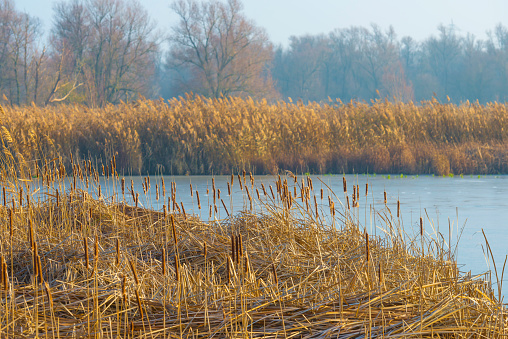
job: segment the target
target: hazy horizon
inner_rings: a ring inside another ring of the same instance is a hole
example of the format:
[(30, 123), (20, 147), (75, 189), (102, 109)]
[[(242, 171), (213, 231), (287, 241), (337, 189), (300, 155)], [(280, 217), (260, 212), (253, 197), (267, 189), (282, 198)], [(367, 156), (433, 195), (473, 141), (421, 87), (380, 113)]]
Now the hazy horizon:
[[(487, 38), (487, 30), (493, 30), (497, 24), (506, 22), (505, 15), (508, 11), (508, 2), (498, 0), (485, 2), (478, 6), (478, 2), (470, 0), (462, 1), (453, 0), (443, 1), (436, 0), (416, 1), (393, 0), (388, 2), (370, 0), (346, 1), (316, 0), (310, 7), (307, 1), (299, 0), (288, 1), (250, 0), (243, 0), (244, 14), (258, 25), (265, 28), (272, 42), (276, 45), (280, 44), (287, 46), (291, 35), (299, 36), (307, 34), (327, 34), (337, 28), (345, 28), (353, 26), (367, 27), (374, 23), (386, 31), (392, 25), (398, 37), (410, 36), (418, 42), (438, 33), (437, 27), (441, 24), (447, 26), (453, 24), (461, 36), (470, 33), (481, 39)], [(16, 8), (42, 20), (45, 34), (50, 30), (52, 23), (53, 4), (58, 1), (22, 0), (15, 0)], [(147, 0), (140, 2), (147, 10), (152, 19), (156, 20), (159, 28), (166, 31), (177, 20), (170, 8), (171, 1)]]

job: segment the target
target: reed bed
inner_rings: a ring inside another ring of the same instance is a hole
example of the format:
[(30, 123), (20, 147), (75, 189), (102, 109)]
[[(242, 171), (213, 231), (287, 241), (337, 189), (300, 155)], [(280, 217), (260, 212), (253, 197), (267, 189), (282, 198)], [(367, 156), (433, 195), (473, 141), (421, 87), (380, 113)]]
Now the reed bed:
[[(459, 272), (451, 246), (442, 235), (426, 230), (429, 222), (420, 218), (420, 228), (414, 233), (404, 229), (398, 212), (394, 216), (386, 205), (377, 209), (369, 196), (369, 187), (363, 189), (344, 180), (344, 192), (331, 192), (325, 185), (322, 192), (310, 178), (288, 173), (265, 187), (244, 172), (232, 177), (227, 187), (212, 186), (210, 204), (201, 199), (199, 211), (211, 218), (206, 221), (190, 213), (177, 198), (181, 191), (190, 192), (161, 177), (145, 177), (142, 192), (134, 192), (116, 170), (114, 158), (109, 172), (94, 168), (90, 163), (73, 160), (71, 173), (56, 159), (44, 163), (34, 177), (20, 178), (16, 163), (2, 173), (3, 200), (0, 204), (0, 338), (183, 338), (251, 338), (396, 338), (502, 338), (506, 337), (506, 310), (493, 289), (489, 275), (473, 276)], [(233, 185), (241, 185), (246, 206), (242, 212), (231, 215), (225, 202)], [(164, 205), (160, 211), (141, 207), (140, 199), (155, 189)], [(378, 235), (368, 234), (360, 218), (367, 205), (377, 221)], [(190, 190), (198, 200), (199, 192)]]
[(172, 99), (166, 102), (143, 100), (96, 109), (75, 105), (64, 105), (44, 107), (5, 107), (0, 113), (2, 139), (13, 157), (28, 159), (63, 156), (65, 168), (70, 169), (69, 153), (77, 159), (94, 159), (105, 165), (112, 156), (116, 156), (119, 172), (139, 174), (227, 174), (245, 169), (256, 174), (277, 173), (281, 170), (290, 170), (295, 173), (432, 173), (437, 175), (460, 174), (489, 174), (508, 173), (508, 105), (500, 103), (480, 104), (467, 102), (460, 105), (442, 104), (435, 100), (414, 104), (379, 100), (369, 103), (332, 101), (325, 103), (278, 102), (274, 103), (237, 98), (208, 99), (198, 96), (190, 96)]

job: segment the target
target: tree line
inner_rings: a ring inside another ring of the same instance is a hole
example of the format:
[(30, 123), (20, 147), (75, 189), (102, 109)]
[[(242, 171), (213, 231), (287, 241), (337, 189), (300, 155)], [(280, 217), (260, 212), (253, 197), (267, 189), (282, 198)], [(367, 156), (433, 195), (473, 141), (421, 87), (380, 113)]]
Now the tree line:
[(383, 97), (406, 102), (411, 100), (420, 101), (435, 98), (443, 102), (452, 101), (457, 103), (477, 100), (481, 103), (496, 101), (505, 102), (508, 98), (508, 29), (500, 24), (494, 30), (488, 33), (488, 39), (484, 40), (477, 39), (472, 34), (460, 35), (457, 27), (440, 25), (436, 33), (420, 43), (408, 36), (398, 39), (392, 28), (384, 31), (374, 24), (370, 28), (356, 27), (337, 29), (327, 35), (310, 35), (290, 38), (289, 48), (276, 48), (271, 70), (278, 89), (284, 96), (300, 98), (304, 100), (320, 101), (329, 97), (344, 100), (368, 100)]
[(176, 97), (191, 92), (213, 98), (232, 96), (263, 98), (274, 100), (291, 98), (304, 101), (324, 101), (332, 99), (366, 101), (379, 98), (408, 102), (435, 99), (445, 102), (478, 101), (482, 103), (494, 101), (506, 102), (508, 95), (508, 29), (500, 24), (488, 33), (487, 39), (481, 41), (470, 34), (461, 34), (455, 26), (439, 26), (435, 34), (420, 42), (406, 36), (399, 38), (393, 29), (384, 30), (377, 26), (338, 28), (328, 34), (291, 36), (288, 46), (274, 46), (265, 30), (247, 17), (240, 0), (175, 0), (169, 7), (178, 17), (169, 31), (161, 31), (140, 3), (135, 0), (68, 0), (56, 2), (53, 8), (52, 25), (48, 33), (44, 35), (40, 19), (17, 10), (13, 0), (0, 0), (0, 100), (6, 105), (47, 105), (65, 101), (98, 107), (139, 98)]

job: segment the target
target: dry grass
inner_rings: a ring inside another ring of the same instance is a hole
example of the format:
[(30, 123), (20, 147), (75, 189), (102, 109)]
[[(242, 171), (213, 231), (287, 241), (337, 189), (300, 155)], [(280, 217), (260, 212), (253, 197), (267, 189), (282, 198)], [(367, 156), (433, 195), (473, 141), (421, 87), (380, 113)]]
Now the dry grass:
[(344, 207), (347, 192), (339, 197), (329, 191), (315, 191), (311, 179), (288, 175), (267, 186), (260, 187), (244, 173), (238, 176), (245, 194), (245, 211), (226, 218), (226, 187), (212, 187), (213, 201), (209, 207), (203, 200), (203, 214), (212, 213), (211, 223), (188, 213), (176, 199), (176, 186), (155, 177), (144, 179), (147, 195), (158, 185), (161, 200), (169, 204), (160, 212), (126, 204), (122, 194), (138, 196), (124, 187), (116, 171), (107, 179), (109, 190), (99, 184), (97, 171), (76, 161), (69, 175), (55, 160), (40, 168), (38, 179), (18, 179), (19, 169), (15, 163), (2, 171), (5, 202), (0, 202), (0, 249), (3, 277), (0, 293), (0, 338), (65, 338), (177, 338), (181, 337), (346, 338), (387, 337), (506, 338), (506, 311), (495, 295), (487, 276), (472, 276), (459, 273), (449, 245), (439, 233), (434, 239), (422, 227), (417, 234), (407, 234), (397, 218), (386, 207), (376, 212), (379, 228), (384, 230), (383, 238), (369, 235), (357, 219), (365, 207), (373, 202), (357, 188), (353, 190), (344, 181), (344, 187), (351, 196), (351, 208)]
[(2, 134), (2, 139), (14, 156), (22, 155), (25, 159), (63, 156), (65, 167), (70, 168), (69, 153), (77, 158), (96, 159), (107, 165), (107, 160), (116, 155), (119, 173), (212, 174), (227, 174), (245, 169), (254, 173), (273, 173), (287, 169), (297, 173), (402, 173), (469, 174), (508, 173), (508, 105), (497, 103), (485, 105), (465, 103), (459, 106), (431, 101), (418, 104), (376, 101), (369, 104), (332, 102), (326, 104), (310, 103), (306, 105), (280, 102), (273, 104), (249, 99), (231, 98), (214, 100), (190, 96), (180, 99), (172, 99), (168, 103), (144, 100), (129, 104), (112, 105), (101, 109), (92, 109), (80, 106), (31, 107), (7, 108), (0, 116), (1, 122), (12, 134), (12, 142)]

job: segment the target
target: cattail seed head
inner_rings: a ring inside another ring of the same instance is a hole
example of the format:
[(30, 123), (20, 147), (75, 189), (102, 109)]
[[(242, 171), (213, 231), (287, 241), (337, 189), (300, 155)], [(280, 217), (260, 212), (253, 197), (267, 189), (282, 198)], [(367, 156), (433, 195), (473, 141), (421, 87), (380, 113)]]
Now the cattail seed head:
[(184, 202), (179, 203), (181, 204), (182, 211), (184, 216), (184, 219), (187, 220), (187, 217), (183, 203)]
[(223, 200), (221, 198), (221, 202), (225, 210), (227, 215), (229, 216), (229, 212)]
[(239, 174), (238, 175), (238, 180), (240, 185), (240, 189), (243, 190), (243, 186), (241, 178)]
[(134, 265), (130, 259), (128, 261), (136, 283), (136, 285), (139, 285), (139, 281), (135, 266)]
[(275, 267), (276, 266), (272, 263), (271, 267), (275, 285), (278, 286), (278, 278), (277, 273)]

